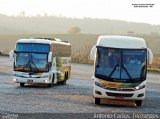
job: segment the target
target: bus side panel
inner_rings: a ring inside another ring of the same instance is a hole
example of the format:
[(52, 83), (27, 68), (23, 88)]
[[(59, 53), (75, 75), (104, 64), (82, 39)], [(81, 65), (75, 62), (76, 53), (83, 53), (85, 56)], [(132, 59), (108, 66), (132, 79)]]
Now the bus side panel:
[(69, 57), (57, 57), (57, 70), (59, 73), (58, 72), (59, 78), (58, 76), (58, 81), (63, 81), (65, 78), (65, 73), (69, 74), (68, 75), (68, 78), (70, 78), (71, 69), (71, 65), (70, 64), (71, 58)]
[(63, 81), (65, 78), (65, 73), (67, 73), (68, 77), (69, 78), (70, 78), (71, 66), (71, 45), (59, 43), (53, 43), (52, 46), (53, 57), (56, 57), (56, 61), (57, 73), (58, 71), (57, 76), (57, 80), (59, 81)]

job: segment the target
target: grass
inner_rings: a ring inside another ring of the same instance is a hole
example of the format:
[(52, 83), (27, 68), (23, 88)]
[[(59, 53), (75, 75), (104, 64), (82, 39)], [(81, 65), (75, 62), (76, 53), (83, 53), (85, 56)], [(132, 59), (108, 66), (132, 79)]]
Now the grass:
[(147, 68), (147, 72), (158, 73), (160, 73), (160, 69), (156, 68)]
[(153, 60), (152, 65), (149, 65), (147, 71), (148, 69), (148, 72), (156, 73), (160, 73), (160, 57), (155, 57)]
[(8, 53), (0, 52), (0, 56), (9, 56), (9, 54)]
[(155, 57), (153, 60), (153, 62), (151, 66), (148, 66), (152, 68), (160, 69), (160, 57)]
[(85, 45), (84, 49), (78, 50), (74, 49), (72, 53), (72, 62), (76, 63), (89, 64), (93, 64), (93, 62), (94, 61), (90, 60), (90, 51), (93, 46), (90, 44), (86, 45)]

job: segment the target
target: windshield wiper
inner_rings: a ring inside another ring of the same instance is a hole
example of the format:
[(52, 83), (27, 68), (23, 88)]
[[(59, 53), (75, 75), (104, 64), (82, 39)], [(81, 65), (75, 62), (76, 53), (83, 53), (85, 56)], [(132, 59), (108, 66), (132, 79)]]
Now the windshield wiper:
[(129, 78), (129, 79), (133, 79), (132, 78), (128, 71), (124, 65), (123, 63), (122, 68), (123, 66), (124, 70)]
[(109, 76), (110, 79), (111, 77), (115, 71), (118, 65), (119, 64), (117, 64), (112, 71)]
[(40, 71), (37, 67), (32, 58), (32, 53), (31, 55), (31, 62), (34, 66), (37, 71)]

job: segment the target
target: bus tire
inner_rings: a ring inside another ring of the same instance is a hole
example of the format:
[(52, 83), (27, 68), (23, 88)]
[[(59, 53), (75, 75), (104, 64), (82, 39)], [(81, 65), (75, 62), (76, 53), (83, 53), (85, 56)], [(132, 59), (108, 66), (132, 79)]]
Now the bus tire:
[(135, 100), (135, 103), (137, 107), (141, 107), (142, 105), (142, 100)]
[(24, 83), (20, 83), (20, 86), (23, 87), (24, 87)]
[(95, 98), (95, 104), (100, 105), (100, 98)]
[(54, 83), (54, 73), (52, 77), (52, 81), (49, 85), (48, 83), (48, 87), (52, 87)]
[(68, 72), (67, 70), (67, 81), (69, 79)]
[(65, 73), (64, 80), (62, 82), (63, 85), (66, 85), (66, 82), (68, 78), (67, 75), (66, 71)]

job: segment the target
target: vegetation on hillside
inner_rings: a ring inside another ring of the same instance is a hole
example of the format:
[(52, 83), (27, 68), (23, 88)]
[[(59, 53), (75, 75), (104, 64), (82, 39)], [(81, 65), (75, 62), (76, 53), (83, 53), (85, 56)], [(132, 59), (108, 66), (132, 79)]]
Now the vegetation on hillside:
[(75, 26), (79, 28), (80, 28), (82, 34), (159, 34), (160, 29), (160, 25), (154, 25), (143, 23), (130, 22), (117, 20), (106, 19), (86, 18), (81, 19), (75, 18), (58, 17), (54, 16), (48, 16), (46, 15), (42, 16), (26, 17), (23, 12), (22, 12), (20, 16), (7, 16), (0, 14), (0, 21), (1, 19), (0, 26), (0, 34), (43, 34), (68, 33), (69, 29)]

